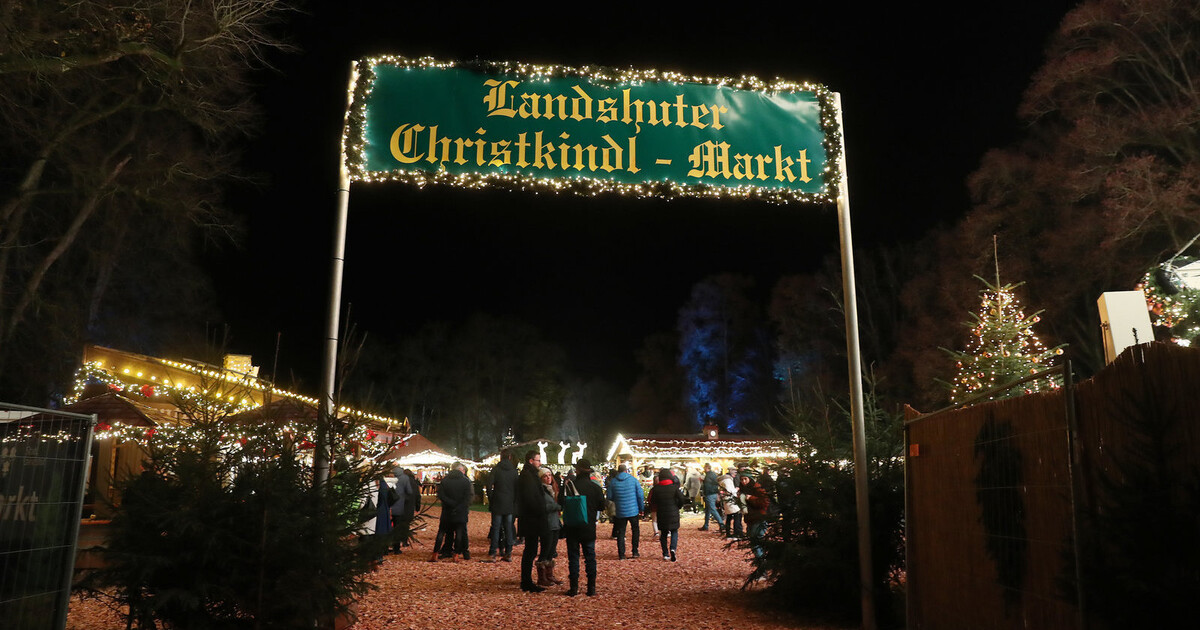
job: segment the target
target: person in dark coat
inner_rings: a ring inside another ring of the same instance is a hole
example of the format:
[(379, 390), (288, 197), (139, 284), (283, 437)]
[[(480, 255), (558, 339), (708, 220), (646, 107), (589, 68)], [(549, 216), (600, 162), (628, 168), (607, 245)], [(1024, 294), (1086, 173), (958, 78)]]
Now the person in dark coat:
[(658, 476), (658, 483), (651, 489), (649, 500), (656, 514), (657, 524), (660, 531), (660, 543), (664, 560), (677, 561), (678, 530), (680, 526), (680, 511), (685, 502), (681, 487), (677, 480), (668, 468), (662, 468)]
[(466, 466), (457, 461), (439, 485), (437, 496), (442, 505), (443, 516), (454, 531), (455, 543), (451, 558), (453, 562), (459, 557), (465, 560), (470, 560), (467, 535), (467, 527), (470, 507), (474, 494), (473, 486), (466, 474)]
[(708, 531), (710, 521), (715, 521), (719, 529), (723, 529), (725, 524), (720, 501), (720, 483), (717, 475), (710, 463), (704, 463), (704, 469), (705, 473), (701, 485), (701, 491), (705, 505), (705, 517), (704, 524), (699, 531)]
[(516, 511), (516, 495), (518, 472), (512, 460), (513, 454), (509, 451), (504, 451), (499, 462), (492, 472), (492, 478), (487, 490), (489, 501), (489, 511), (491, 515), (491, 532), (488, 555), (491, 562), (499, 558), (510, 562), (515, 535), (514, 528), (514, 515)]
[(412, 488), (402, 469), (396, 468), (393, 472), (392, 488), (396, 495), (396, 500), (391, 506), (390, 513), (393, 533), (392, 538), (392, 553), (397, 554), (402, 553), (401, 547), (406, 543), (406, 538), (410, 535), (409, 528), (412, 518), (411, 513), (406, 516), (406, 511), (410, 508), (412, 501)]
[(528, 592), (541, 592), (546, 589), (537, 585), (533, 579), (533, 569), (535, 560), (539, 554), (539, 547), (544, 544), (543, 539), (548, 534), (548, 526), (546, 506), (543, 497), (544, 492), (539, 476), (539, 470), (541, 459), (539, 451), (531, 450), (525, 454), (525, 464), (518, 478), (517, 491), (517, 509), (520, 520), (524, 542), (521, 564), (521, 589)]
[[(415, 476), (411, 469), (404, 469), (404, 473), (410, 487), (410, 501), (406, 503), (404, 513), (404, 518), (411, 521), (415, 518), (417, 512), (419, 512), (421, 507), (421, 485)], [(405, 546), (408, 546), (407, 541)]]
[[(593, 477), (593, 470), (589, 461), (581, 458), (575, 465), (576, 476), (572, 483), (579, 495), (585, 497), (587, 512), (587, 523), (578, 525), (564, 525), (562, 531), (566, 540), (570, 586), (567, 595), (574, 596), (578, 593), (580, 572), (579, 562), (581, 550), (583, 556), (587, 580), (587, 596), (596, 596), (596, 586), (597, 568), (595, 551), (596, 535), (596, 525), (599, 514), (605, 507), (605, 492)], [(563, 493), (567, 493), (567, 488), (563, 488)], [(564, 494), (560, 494), (560, 503)]]

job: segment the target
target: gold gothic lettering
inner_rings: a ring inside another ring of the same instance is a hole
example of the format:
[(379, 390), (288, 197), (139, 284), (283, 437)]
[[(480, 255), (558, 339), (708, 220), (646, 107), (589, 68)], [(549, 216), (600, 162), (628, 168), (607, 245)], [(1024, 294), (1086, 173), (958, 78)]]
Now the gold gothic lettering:
[[(807, 183), (811, 181), (808, 171), (808, 165), (812, 162), (807, 156), (807, 149), (797, 151), (798, 157), (785, 156), (781, 145), (774, 146), (772, 155), (733, 154), (731, 159), (729, 143), (707, 141), (695, 146), (688, 160), (692, 167), (686, 174), (690, 177), (703, 177), (733, 180), (765, 180), (770, 179), (788, 183), (796, 181)], [(799, 176), (792, 168), (799, 166)]]
[(530, 92), (514, 93), (520, 82), (513, 80), (486, 79), (483, 84), (487, 90), (482, 100), (486, 108), (486, 115), (528, 119), (593, 120), (602, 123), (620, 122), (634, 125), (634, 133), (640, 133), (642, 125), (688, 127), (722, 129), (721, 115), (729, 112), (727, 107), (715, 104), (687, 104), (684, 94), (675, 94), (673, 100), (654, 101), (635, 98), (631, 88), (622, 89), (620, 98), (597, 98), (578, 84), (571, 87), (569, 93), (561, 94)]
[(637, 136), (628, 137), (624, 145), (607, 134), (602, 136), (603, 146), (569, 142), (570, 134), (563, 132), (557, 136), (558, 141), (544, 137), (543, 131), (535, 131), (531, 143), (526, 132), (518, 134), (516, 139), (488, 140), (483, 137), (488, 133), (484, 128), (477, 129), (473, 138), (457, 138), (439, 137), (437, 124), (428, 126), (407, 123), (398, 126), (391, 135), (389, 147), (392, 157), (402, 164), (412, 164), (422, 160), (432, 164), (447, 164), (499, 167), (512, 166), (550, 171), (567, 170), (609, 173), (622, 170), (635, 174), (641, 170), (637, 164)]

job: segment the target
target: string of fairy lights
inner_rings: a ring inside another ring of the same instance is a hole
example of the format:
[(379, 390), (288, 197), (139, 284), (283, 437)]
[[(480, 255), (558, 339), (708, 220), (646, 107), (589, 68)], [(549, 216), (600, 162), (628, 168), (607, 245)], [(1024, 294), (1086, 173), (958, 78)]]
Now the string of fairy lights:
[[(159, 359), (162, 364), (206, 378), (220, 386), (201, 387), (176, 384), (169, 379), (130, 368), (119, 371), (107, 369), (98, 361), (86, 363), (77, 370), (72, 395), (64, 402), (71, 404), (79, 400), (90, 383), (101, 383), (114, 393), (146, 399), (161, 397), (172, 401), (177, 407), (181, 405), (215, 415), (231, 415), (253, 410), (262, 406), (247, 394), (251, 389), (298, 401), (316, 407), (317, 400), (260, 383), (243, 375), (182, 362)], [(119, 443), (132, 442), (147, 446), (153, 439), (156, 445), (179, 448), (192, 444), (196, 432), (183, 420), (175, 424), (160, 424), (148, 427), (117, 422), (111, 423), (101, 422), (96, 427), (95, 440), (114, 439)], [(396, 445), (386, 439), (387, 431), (373, 429), (357, 421), (348, 430), (344, 443), (360, 449), (366, 456), (377, 457)], [(274, 429), (273, 437), (281, 437), (294, 442), (302, 448), (312, 448), (315, 442), (314, 429), (293, 421), (270, 424)], [(232, 448), (241, 448), (263, 438), (262, 427), (247, 424), (244, 428), (229, 427), (220, 438), (222, 445)], [(361, 420), (369, 420), (387, 427), (405, 428), (404, 423), (381, 415), (363, 412), (342, 405), (339, 412)]]
[(783, 457), (789, 455), (789, 451), (781, 441), (765, 440), (743, 440), (734, 442), (683, 440), (648, 440), (629, 439), (627, 442), (630, 450), (636, 455), (643, 458), (678, 459), (710, 458), (727, 459), (762, 457)]
[[(781, 79), (768, 83), (752, 76), (736, 78), (699, 76), (649, 69), (617, 69), (587, 65), (580, 67), (476, 60), (467, 62), (439, 61), (430, 57), (412, 58), (385, 54), (361, 60), (357, 65), (358, 78), (352, 89), (352, 102), (342, 140), (347, 168), (353, 181), (366, 182), (392, 181), (417, 186), (446, 185), (469, 189), (494, 188), (535, 192), (571, 193), (586, 196), (613, 193), (641, 198), (671, 198), (675, 197), (732, 198), (786, 204), (791, 202), (814, 203), (831, 203), (836, 200), (843, 173), (835, 166), (840, 162), (842, 138), (834, 95), (827, 87), (814, 83), (797, 83)], [(375, 81), (375, 68), (382, 65), (413, 69), (440, 69), (457, 68), (544, 81), (556, 78), (569, 77), (634, 86), (652, 82), (700, 84), (770, 94), (804, 92), (813, 93), (819, 104), (826, 160), (819, 191), (815, 192), (749, 185), (682, 184), (672, 181), (628, 183), (579, 175), (564, 177), (541, 177), (523, 172), (451, 173), (445, 170), (411, 170), (371, 171), (366, 168), (366, 105)]]
[[(1194, 317), (1200, 304), (1200, 291), (1184, 287), (1175, 286), (1170, 291), (1159, 278), (1158, 269), (1147, 272), (1135, 287), (1145, 295), (1149, 311), (1154, 324), (1159, 327), (1169, 329), (1171, 334), (1171, 342), (1183, 346), (1191, 346), (1200, 335), (1200, 322)], [(1165, 273), (1170, 274), (1170, 270), (1166, 268)]]
[(727, 459), (782, 458), (807, 450), (795, 434), (789, 439), (746, 439), (728, 440), (647, 438), (618, 435), (605, 459), (612, 461), (618, 453), (628, 454), (637, 458), (655, 460), (680, 460), (697, 459), (712, 460)]

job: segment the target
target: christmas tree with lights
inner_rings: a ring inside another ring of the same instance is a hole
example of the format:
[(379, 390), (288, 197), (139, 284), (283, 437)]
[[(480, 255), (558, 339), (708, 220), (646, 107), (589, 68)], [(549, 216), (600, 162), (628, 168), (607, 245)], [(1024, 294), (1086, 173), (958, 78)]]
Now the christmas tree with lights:
[(1200, 290), (1197, 286), (1200, 265), (1196, 259), (1177, 255), (1170, 260), (1147, 272), (1136, 287), (1145, 294), (1151, 319), (1156, 329), (1164, 332), (1161, 336), (1156, 333), (1156, 338), (1167, 340), (1178, 345), (1191, 346), (1200, 343)]
[[(950, 385), (950, 400), (956, 403), (980, 393), (1050, 368), (1055, 357), (1062, 354), (1062, 346), (1046, 349), (1033, 331), (1033, 325), (1040, 321), (1040, 312), (1026, 315), (1014, 292), (1019, 285), (1000, 285), (997, 271), (997, 282), (993, 284), (976, 276), (986, 287), (981, 292), (980, 311), (973, 314), (974, 322), (966, 325), (972, 330), (965, 351), (948, 351), (956, 361), (957, 373)], [(994, 394), (990, 399), (1006, 398), (1056, 388), (1061, 385), (1061, 377), (1055, 376), (1026, 382), (1019, 386)]]

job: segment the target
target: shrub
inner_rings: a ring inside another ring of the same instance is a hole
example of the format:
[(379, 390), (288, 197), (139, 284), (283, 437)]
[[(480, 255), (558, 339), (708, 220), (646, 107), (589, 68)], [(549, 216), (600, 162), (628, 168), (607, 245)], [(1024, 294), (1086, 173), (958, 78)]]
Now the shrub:
[(122, 501), (116, 508), (106, 555), (107, 567), (91, 577), (90, 584), (114, 595), (117, 604), (128, 606), (129, 626), (143, 628), (312, 628), (348, 611), (349, 605), (371, 587), (367, 580), (373, 558), (381, 555), (388, 540), (359, 537), (368, 482), (384, 475), (380, 466), (343, 452), (331, 477), (321, 488), (313, 488), (312, 468), (305, 462), (301, 427), (285, 427), (281, 422), (261, 421), (249, 426), (224, 413), (195, 413), (186, 426), (159, 429), (145, 438), (146, 458), (143, 472), (122, 484)]
[[(826, 400), (820, 408), (792, 409), (795, 457), (775, 464), (778, 515), (769, 526), (762, 559), (755, 560), (747, 585), (763, 577), (768, 583), (768, 594), (798, 612), (841, 622), (856, 622), (861, 614), (861, 601), (856, 499), (850, 414), (845, 408)], [(877, 621), (884, 627), (902, 622), (903, 530), (904, 491), (901, 417), (881, 411), (870, 395), (865, 404), (871, 517), (873, 575)]]

